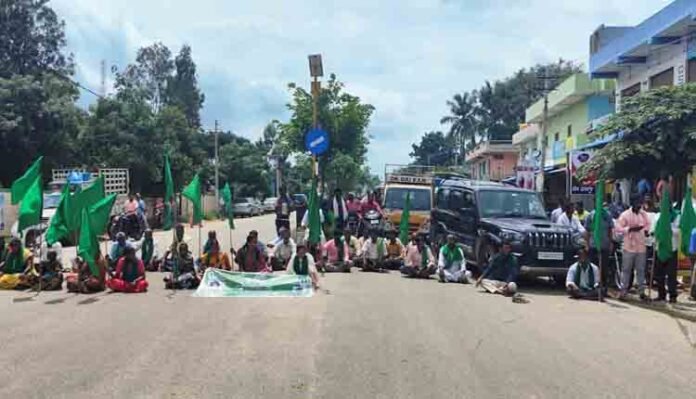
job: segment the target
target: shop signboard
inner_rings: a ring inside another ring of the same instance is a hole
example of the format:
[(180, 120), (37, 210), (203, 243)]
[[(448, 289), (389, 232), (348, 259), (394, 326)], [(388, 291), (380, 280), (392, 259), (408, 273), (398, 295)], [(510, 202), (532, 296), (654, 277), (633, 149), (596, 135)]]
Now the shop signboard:
[(587, 179), (581, 180), (577, 177), (577, 171), (579, 167), (592, 159), (593, 151), (589, 150), (572, 150), (569, 154), (569, 171), (570, 169), (569, 178), (571, 179), (570, 192), (573, 195), (594, 195), (595, 189), (595, 178), (593, 177)]

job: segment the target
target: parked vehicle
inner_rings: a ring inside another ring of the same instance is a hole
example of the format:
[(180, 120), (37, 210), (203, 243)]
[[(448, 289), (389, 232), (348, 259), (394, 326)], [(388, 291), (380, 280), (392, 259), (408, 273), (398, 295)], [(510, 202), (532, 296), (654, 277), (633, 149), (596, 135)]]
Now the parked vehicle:
[(275, 206), (278, 199), (277, 197), (269, 197), (264, 200), (262, 204), (264, 213), (271, 213), (275, 211)]
[(513, 252), (518, 258), (521, 273), (533, 275), (551, 276), (559, 280), (564, 278), (569, 267), (574, 261), (577, 249), (582, 245), (581, 237), (574, 237), (569, 227), (551, 223), (545, 213), (543, 205), (538, 193), (498, 183), (474, 181), (457, 177), (452, 177), (442, 181), (437, 189), (436, 203), (432, 213), (430, 234), (432, 243), (437, 247), (443, 244), (448, 233), (456, 236), (464, 249), (467, 260), (481, 271), (486, 265), (493, 252), (494, 241), (501, 242), (506, 239), (512, 241)]
[(233, 212), (235, 216), (251, 217), (258, 213), (258, 209), (256, 205), (251, 201), (247, 198), (239, 198), (234, 200), (233, 205)]
[(382, 207), (386, 215), (388, 224), (399, 227), (407, 196), (410, 200), (409, 232), (416, 232), (429, 222), (433, 199), (432, 181), (435, 169), (430, 166), (408, 165), (395, 165), (387, 164), (385, 168), (385, 184), (383, 190), (383, 202)]
[(383, 219), (382, 214), (375, 210), (369, 210), (364, 214), (362, 220), (361, 218), (358, 234), (363, 236), (370, 230), (376, 229), (381, 231), (384, 230), (385, 224)]
[(248, 197), (246, 198), (254, 207), (254, 215), (259, 215), (263, 214), (263, 206), (262, 202), (257, 199), (253, 197)]

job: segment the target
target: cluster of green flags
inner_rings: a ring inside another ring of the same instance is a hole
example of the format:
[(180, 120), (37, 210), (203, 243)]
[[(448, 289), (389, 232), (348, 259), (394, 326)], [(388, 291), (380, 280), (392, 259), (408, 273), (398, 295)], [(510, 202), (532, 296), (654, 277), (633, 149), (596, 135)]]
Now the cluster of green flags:
[[(93, 184), (83, 190), (78, 189), (71, 194), (69, 182), (64, 185), (58, 207), (45, 234), (46, 244), (51, 245), (60, 240), (68, 238), (73, 234), (79, 236), (78, 247), (78, 253), (90, 266), (92, 273), (97, 274), (96, 260), (99, 251), (98, 236), (104, 234), (108, 227), (111, 211), (116, 199), (116, 194), (105, 196), (104, 177), (100, 175)], [(19, 204), (18, 232), (23, 232), (26, 228), (40, 223), (43, 209), (43, 195), (41, 173), (41, 165), (43, 157), (39, 157), (25, 172), (22, 176), (13, 182), (11, 189), (12, 203)]]

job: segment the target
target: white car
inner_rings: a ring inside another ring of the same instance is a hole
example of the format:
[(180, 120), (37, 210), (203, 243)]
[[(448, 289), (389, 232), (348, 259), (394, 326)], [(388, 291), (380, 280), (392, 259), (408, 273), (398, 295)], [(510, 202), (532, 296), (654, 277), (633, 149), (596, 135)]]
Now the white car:
[(275, 211), (275, 207), (278, 199), (277, 197), (269, 197), (264, 200), (262, 204), (263, 210), (266, 213), (271, 213)]

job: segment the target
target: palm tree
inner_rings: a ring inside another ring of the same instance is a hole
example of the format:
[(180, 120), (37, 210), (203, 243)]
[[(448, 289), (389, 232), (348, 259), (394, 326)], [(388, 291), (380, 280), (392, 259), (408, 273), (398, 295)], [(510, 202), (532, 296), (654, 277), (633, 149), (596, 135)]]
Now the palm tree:
[(477, 96), (475, 91), (471, 93), (455, 94), (452, 99), (447, 101), (447, 104), (450, 109), (450, 114), (441, 118), (440, 123), (450, 125), (448, 136), (461, 146), (460, 150), (467, 147), (466, 143), (476, 143), (478, 119), (477, 112)]

